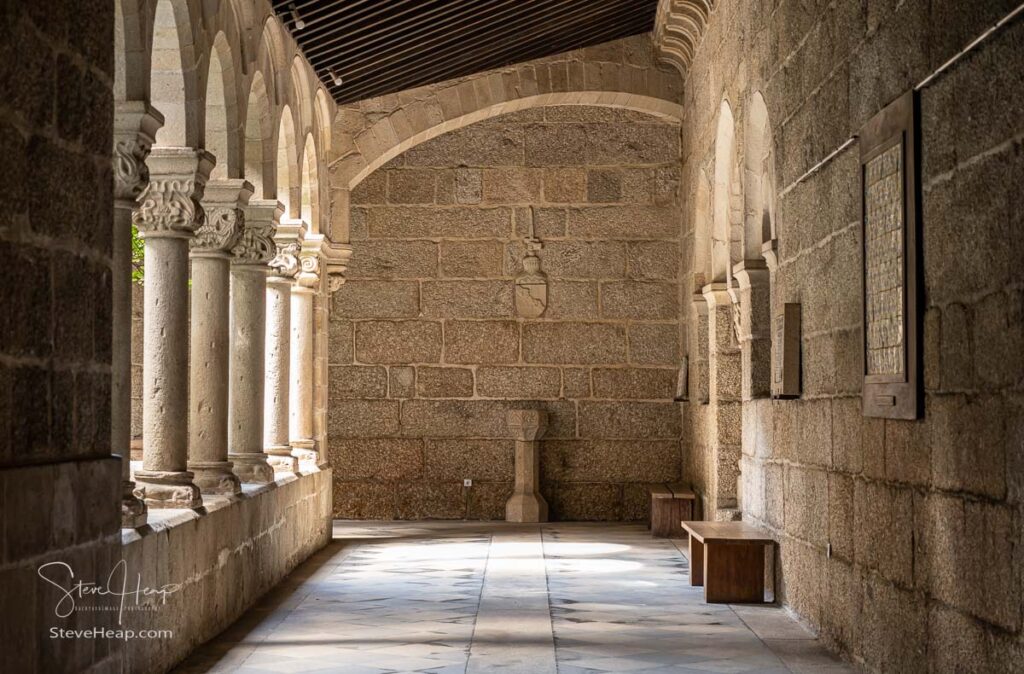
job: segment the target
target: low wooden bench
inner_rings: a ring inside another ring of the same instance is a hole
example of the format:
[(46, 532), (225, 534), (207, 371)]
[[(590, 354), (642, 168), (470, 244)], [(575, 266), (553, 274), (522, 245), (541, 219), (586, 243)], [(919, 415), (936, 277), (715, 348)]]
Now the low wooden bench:
[(652, 535), (656, 537), (681, 538), (686, 537), (686, 532), (680, 525), (681, 521), (694, 519), (694, 511), (695, 495), (685, 484), (654, 484), (650, 486), (651, 502), (651, 511), (650, 526)]
[(743, 522), (705, 522), (683, 521), (680, 526), (689, 533), (690, 586), (704, 586), (705, 601), (709, 603), (765, 603), (765, 551), (768, 546), (774, 546), (775, 540), (764, 530)]

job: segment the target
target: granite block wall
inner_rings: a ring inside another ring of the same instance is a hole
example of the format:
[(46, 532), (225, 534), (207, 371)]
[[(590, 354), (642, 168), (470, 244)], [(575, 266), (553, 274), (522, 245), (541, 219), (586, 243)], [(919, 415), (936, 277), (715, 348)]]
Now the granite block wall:
[[(775, 180), (774, 222), (780, 264), (772, 279), (771, 304), (802, 303), (802, 396), (795, 400), (775, 401), (747, 396), (730, 432), (743, 438), (737, 499), (743, 519), (765, 525), (779, 537), (780, 599), (820, 630), (826, 640), (870, 671), (1017, 671), (1024, 659), (1024, 446), (1022, 442), (1024, 367), (1022, 180), (1024, 172), (1024, 21), (1017, 17), (921, 88), (922, 251), (924, 268), (924, 417), (916, 422), (865, 418), (861, 412), (861, 255), (857, 143), (803, 176), (851, 137), (881, 108), (925, 79), (1013, 9), (1017, 2), (882, 1), (817, 3), (782, 0), (778, 2), (720, 2), (686, 78), (683, 127), (684, 259), (690, 265), (701, 221), (701, 182), (714, 175), (721, 103), (726, 100), (735, 119), (736, 167), (744, 167), (753, 94), (762, 94), (768, 113)], [(685, 410), (684, 472), (704, 494), (711, 490), (711, 407), (693, 400)], [(698, 333), (702, 319), (689, 304), (687, 353), (699, 361), (707, 344)], [(735, 170), (741, 195), (750, 177)]]
[[(542, 486), (555, 518), (571, 520), (632, 520), (646, 518), (646, 482), (679, 478), (681, 425), (678, 405), (673, 400), (679, 363), (679, 125), (636, 112), (584, 106), (561, 106), (525, 110), (468, 126), (415, 146), (370, 175), (351, 194), (350, 222), (353, 253), (345, 284), (333, 296), (330, 314), (328, 452), (335, 477), (335, 517), (502, 519), (513, 478), (513, 443), (504, 418), (509, 409), (535, 405), (548, 411), (551, 420), (542, 447)], [(549, 305), (540, 319), (517, 318), (513, 305), (513, 282), (520, 269), (531, 219), (544, 248), (538, 253), (549, 279)]]

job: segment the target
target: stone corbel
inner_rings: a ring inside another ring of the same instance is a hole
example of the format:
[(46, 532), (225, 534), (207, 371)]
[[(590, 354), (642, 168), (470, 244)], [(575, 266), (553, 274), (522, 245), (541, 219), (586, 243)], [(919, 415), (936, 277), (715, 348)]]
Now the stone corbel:
[(345, 283), (344, 273), (347, 269), (348, 261), (351, 257), (353, 252), (351, 245), (347, 244), (334, 243), (324, 239), (321, 249), (321, 253), (328, 276), (328, 293), (334, 293)]
[(769, 281), (769, 273), (768, 266), (765, 260), (761, 259), (742, 260), (733, 267), (733, 277), (738, 283), (738, 289), (741, 293), (752, 288), (757, 288), (766, 286)]
[(255, 189), (249, 182), (239, 179), (210, 181), (205, 188), (204, 205), (207, 214), (204, 223), (197, 229), (195, 238), (190, 243), (192, 255), (210, 255), (229, 257), (233, 248), (239, 242), (245, 221), (244, 209)]
[(771, 239), (762, 245), (762, 255), (767, 265), (768, 270), (773, 273), (778, 269), (778, 239)]
[(150, 153), (157, 132), (164, 123), (164, 119), (159, 111), (142, 101), (129, 101), (116, 104), (114, 114), (114, 143), (112, 155), (112, 162), (114, 185), (115, 207), (124, 208), (134, 208), (137, 200), (149, 182), (149, 172), (146, 161)]

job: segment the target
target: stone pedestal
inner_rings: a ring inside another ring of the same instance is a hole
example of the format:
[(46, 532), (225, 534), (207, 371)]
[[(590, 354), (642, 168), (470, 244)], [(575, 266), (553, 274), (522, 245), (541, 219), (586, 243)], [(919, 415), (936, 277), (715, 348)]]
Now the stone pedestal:
[(300, 271), (292, 290), (291, 308), (290, 411), (289, 436), (293, 452), (300, 460), (316, 462), (313, 419), (314, 307), (315, 296), (320, 282), (320, 241), (315, 237), (308, 237), (303, 241), (300, 253)]
[(231, 271), (231, 345), (229, 405), (229, 458), (233, 463), (233, 471), (243, 482), (268, 483), (274, 481), (274, 471), (268, 462), (263, 446), (264, 422), (264, 371), (266, 316), (266, 280), (270, 262), (277, 253), (273, 238), (283, 208), (277, 201), (253, 200), (245, 210), (245, 220), (239, 241), (234, 247)]
[(214, 159), (208, 152), (189, 148), (155, 148), (149, 158), (150, 182), (143, 192), (133, 220), (145, 242), (145, 307), (143, 400), (143, 470), (135, 472), (136, 481), (149, 507), (168, 508), (189, 508), (202, 506), (199, 490), (193, 483), (193, 474), (187, 470), (188, 426), (188, 343), (185, 337), (188, 329), (188, 246), (196, 228), (203, 223), (204, 213), (200, 203)]
[(277, 255), (269, 264), (271, 271), (267, 281), (266, 360), (264, 407), (264, 445), (270, 465), (278, 472), (297, 472), (299, 468), (298, 459), (293, 453), (289, 441), (289, 410), (291, 315), (291, 297), (294, 279), (299, 270), (297, 235), (290, 235), (288, 224), (282, 223), (278, 230), (277, 243)]
[(237, 242), (244, 222), (243, 208), (252, 195), (253, 187), (243, 179), (212, 181), (207, 184), (204, 202), (206, 221), (197, 231), (190, 253), (192, 268), (190, 356), (189, 468), (194, 474), (194, 481), (203, 493), (229, 495), (241, 494), (240, 483), (228, 459), (229, 321), (230, 314), (229, 289), (231, 251)]
[(114, 124), (114, 145), (112, 158), (114, 181), (114, 223), (112, 235), (112, 289), (111, 442), (112, 452), (121, 457), (122, 493), (122, 526), (134, 528), (147, 523), (147, 509), (145, 503), (136, 493), (130, 467), (131, 417), (132, 252), (131, 241), (132, 218), (139, 197), (150, 180), (146, 161), (157, 131), (164, 121), (160, 113), (142, 102), (121, 102), (116, 105)]
[(742, 399), (747, 400), (769, 397), (771, 392), (771, 333), (769, 270), (765, 260), (745, 260), (733, 267), (733, 275), (739, 285), (739, 339), (742, 363)]
[(513, 410), (508, 412), (507, 422), (516, 442), (515, 455), (515, 485), (513, 495), (506, 504), (506, 521), (524, 523), (546, 522), (548, 515), (548, 505), (539, 490), (539, 445), (538, 441), (547, 428), (547, 413), (542, 410)]

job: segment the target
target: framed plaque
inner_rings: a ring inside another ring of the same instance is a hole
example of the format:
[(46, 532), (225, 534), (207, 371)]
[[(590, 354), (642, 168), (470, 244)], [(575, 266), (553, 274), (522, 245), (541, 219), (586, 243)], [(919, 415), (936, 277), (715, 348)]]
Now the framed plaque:
[(916, 95), (911, 91), (890, 104), (868, 122), (859, 135), (861, 172), (863, 339), (863, 412), (865, 416), (915, 420), (921, 413), (920, 321), (921, 317), (919, 242), (919, 197), (917, 170), (917, 131), (918, 107)]
[(778, 315), (774, 317), (773, 328), (773, 344), (772, 381), (771, 392), (773, 398), (781, 399), (798, 398), (801, 392), (801, 368), (800, 357), (801, 335), (801, 305), (797, 303), (785, 303)]

